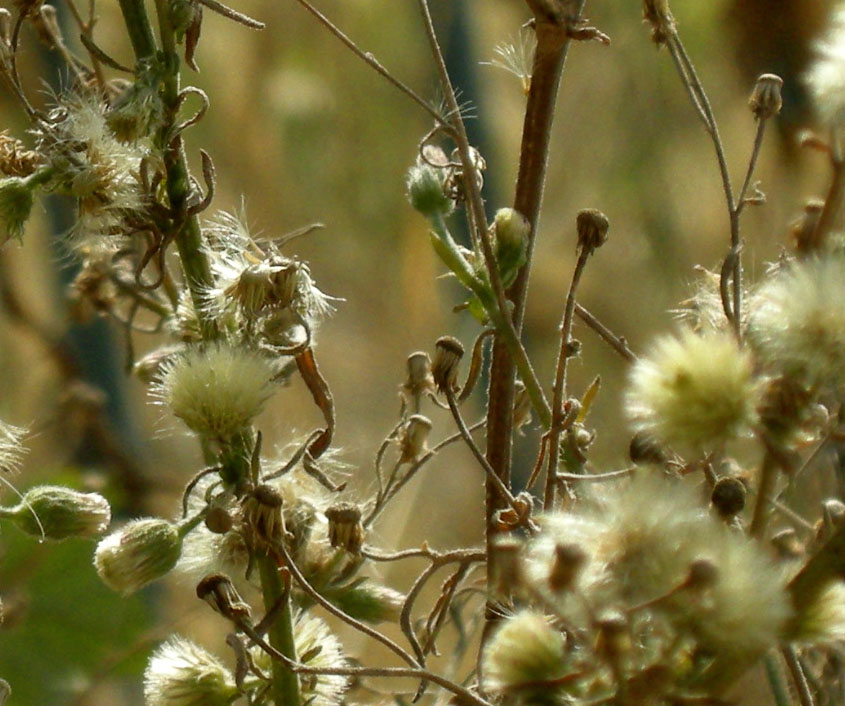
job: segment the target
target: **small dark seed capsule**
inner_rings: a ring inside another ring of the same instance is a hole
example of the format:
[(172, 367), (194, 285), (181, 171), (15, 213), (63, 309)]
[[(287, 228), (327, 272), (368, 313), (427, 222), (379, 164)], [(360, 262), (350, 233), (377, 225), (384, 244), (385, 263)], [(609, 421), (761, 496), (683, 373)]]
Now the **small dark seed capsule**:
[(723, 477), (718, 480), (712, 490), (711, 499), (713, 506), (723, 518), (732, 518), (744, 509), (747, 495), (747, 489), (742, 481), (734, 477)]

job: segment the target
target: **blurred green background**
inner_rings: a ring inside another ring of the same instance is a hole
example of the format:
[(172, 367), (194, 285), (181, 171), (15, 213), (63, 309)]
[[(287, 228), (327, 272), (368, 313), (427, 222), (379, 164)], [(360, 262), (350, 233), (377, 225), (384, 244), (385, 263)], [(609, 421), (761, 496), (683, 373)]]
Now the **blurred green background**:
[[(467, 315), (451, 313), (461, 295), (429, 249), (425, 221), (406, 204), (403, 178), (430, 123), (423, 112), (342, 47), (292, 0), (271, 3), (247, 0), (237, 7), (267, 23), (264, 32), (252, 32), (207, 11), (197, 57), (202, 73), (185, 72), (184, 82), (203, 88), (212, 100), (208, 116), (186, 136), (189, 158), (197, 169), (200, 146), (213, 156), (219, 181), (214, 209), (244, 210), (254, 231), (277, 236), (318, 220), (327, 227), (288, 247), (309, 263), (319, 287), (344, 301), (317, 334), (320, 365), (331, 385), (338, 410), (337, 443), (352, 472), (351, 488), (362, 498), (373, 485), (372, 459), (380, 442), (396, 421), (406, 356), (448, 333), (470, 344), (477, 328)], [(612, 37), (612, 47), (583, 43), (572, 47), (563, 80), (526, 321), (526, 341), (542, 379), (551, 380), (563, 303), (575, 258), (574, 216), (581, 207), (600, 208), (611, 221), (610, 240), (589, 262), (578, 300), (640, 352), (655, 333), (673, 327), (670, 311), (689, 294), (696, 264), (716, 269), (728, 249), (728, 220), (713, 150), (666, 55), (651, 44), (638, 1), (588, 2), (589, 20)], [(170, 582), (125, 601), (99, 585), (90, 563), (93, 546), (83, 542), (43, 545), (4, 527), (0, 540), (0, 591), (7, 620), (0, 630), (0, 676), (13, 684), (13, 705), (141, 703), (140, 672), (154, 643), (177, 629), (224, 653), (225, 627), (198, 604), (190, 586)], [(172, 515), (183, 484), (202, 464), (196, 444), (150, 403), (140, 382), (117, 375), (103, 401), (77, 385), (69, 389), (51, 356), (31, 328), (21, 323), (8, 296), (0, 305), (0, 419), (31, 427), (30, 453), (16, 486), (56, 481), (104, 492), (114, 503), (118, 520), (142, 513)], [(807, 197), (823, 194), (827, 175), (823, 157), (794, 148), (794, 130), (812, 123), (798, 86), (810, 39), (823, 21), (826, 2), (819, 1), (675, 0), (672, 7), (718, 118), (735, 183), (743, 177), (756, 128), (746, 103), (755, 75), (769, 70), (786, 73), (786, 103), (780, 126), (768, 132), (757, 173), (769, 201), (743, 215), (746, 271), (754, 279), (787, 242), (788, 225)], [(517, 78), (481, 62), (495, 58), (495, 46), (514, 40), (529, 16), (521, 0), (431, 0), (463, 97), (474, 104), (472, 127), (486, 160), (488, 210), (511, 204), (525, 99)], [(482, 477), (464, 449), (452, 448), (424, 470), (385, 515), (370, 541), (403, 548), (427, 539), (436, 548), (474, 543), (482, 538)], [(425, 97), (437, 95), (435, 77), (415, 2), (323, 1), (319, 6), (358, 44)], [(67, 266), (50, 241), (62, 226), (43, 208), (30, 223), (23, 249), (13, 245), (0, 253), (4, 290), (15, 292), (30, 321), (61, 339), (68, 315), (61, 299), (60, 270)], [(571, 390), (579, 394), (599, 372), (603, 385), (589, 422), (599, 431), (590, 459), (598, 470), (624, 466), (629, 438), (621, 412), (625, 362), (579, 323), (575, 325), (584, 352), (570, 368)], [(321, 422), (304, 386), (297, 381), (279, 393), (259, 422), (267, 441), (283, 444)], [(124, 64), (132, 64), (116, 3), (100, 3), (97, 41)], [(37, 102), (47, 100), (40, 76), (56, 76), (26, 27), (20, 60), (26, 86)], [(83, 361), (102, 374), (108, 360), (88, 360), (95, 343), (113, 336), (113, 367), (118, 373), (126, 356), (124, 339), (104, 324), (70, 339)], [(529, 428), (516, 447), (516, 472), (525, 474), (533, 461), (538, 430)], [(27, 126), (8, 94), (0, 94), (4, 128), (23, 137)], [(432, 410), (435, 440), (452, 432), (447, 417)], [(161, 339), (136, 335), (135, 354), (154, 348)], [(368, 648), (359, 636), (343, 637), (353, 654)], [(411, 577), (387, 571), (387, 580), (406, 589)], [(482, 415), (481, 393), (467, 417)], [(105, 404), (107, 424), (96, 421), (99, 404)]]

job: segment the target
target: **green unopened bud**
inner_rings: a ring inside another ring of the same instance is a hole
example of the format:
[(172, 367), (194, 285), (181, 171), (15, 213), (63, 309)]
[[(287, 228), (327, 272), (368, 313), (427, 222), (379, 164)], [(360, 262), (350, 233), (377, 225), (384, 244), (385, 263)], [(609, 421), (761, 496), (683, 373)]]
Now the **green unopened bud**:
[(516, 277), (519, 270), (525, 262), (529, 235), (531, 226), (528, 220), (517, 211), (511, 208), (504, 208), (497, 211), (494, 222), (494, 228), (496, 247), (496, 258), (505, 286), (509, 286)]
[(113, 590), (126, 594), (131, 594), (168, 573), (176, 564), (181, 554), (182, 540), (177, 526), (163, 519), (155, 518), (145, 518), (130, 522), (125, 527), (102, 540), (96, 548), (94, 563), (98, 574), (103, 582)]
[(325, 596), (334, 604), (350, 616), (369, 624), (394, 623), (399, 619), (405, 596), (390, 588), (367, 581), (351, 587), (343, 585), (326, 590)]
[(454, 209), (454, 203), (445, 192), (441, 176), (435, 168), (427, 164), (423, 163), (414, 166), (409, 170), (406, 182), (409, 200), (413, 208), (428, 218), (433, 218), (448, 215)]
[(59, 541), (68, 537), (90, 537), (102, 534), (108, 526), (111, 517), (110, 506), (105, 498), (95, 493), (83, 493), (61, 486), (40, 486), (31, 489), (25, 493), (21, 502), (9, 511), (9, 518), (22, 530), (31, 535)]
[(34, 189), (29, 180), (17, 177), (10, 177), (0, 181), (0, 246), (12, 238), (21, 240), (25, 224), (30, 215), (34, 200), (33, 193)]

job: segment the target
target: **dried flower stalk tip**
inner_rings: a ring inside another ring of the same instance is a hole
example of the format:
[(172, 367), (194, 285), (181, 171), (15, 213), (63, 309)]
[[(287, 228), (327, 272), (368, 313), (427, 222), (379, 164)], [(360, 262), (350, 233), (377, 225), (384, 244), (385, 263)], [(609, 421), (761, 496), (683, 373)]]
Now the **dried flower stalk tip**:
[(342, 502), (333, 505), (326, 509), (325, 515), (328, 520), (328, 526), (329, 540), (332, 547), (340, 547), (354, 554), (359, 554), (365, 538), (365, 531), (361, 521), (362, 513), (358, 505), (347, 502)]
[(778, 75), (767, 73), (758, 77), (749, 100), (749, 106), (756, 119), (765, 120), (779, 114), (782, 106), (782, 91), (783, 81)]
[(435, 388), (431, 370), (431, 362), (428, 353), (421, 351), (417, 351), (408, 356), (407, 361), (407, 376), (402, 388), (407, 395), (412, 398), (417, 398), (428, 392), (433, 392)]
[(723, 477), (716, 482), (711, 493), (711, 502), (714, 508), (722, 518), (729, 519), (737, 515), (744, 509), (746, 501), (747, 491), (745, 484), (737, 478), (733, 477)]
[(432, 421), (423, 415), (416, 414), (411, 416), (403, 427), (400, 439), (400, 463), (411, 463), (417, 461), (425, 452), (427, 448), (427, 441), (432, 428)]
[(239, 694), (233, 675), (212, 655), (197, 645), (181, 637), (173, 636), (152, 654), (144, 675), (144, 694), (146, 706), (229, 706)]
[(256, 487), (244, 500), (244, 515), (246, 523), (255, 533), (258, 538), (270, 542), (277, 542), (282, 540), (285, 535), (284, 519), (282, 514), (283, 496), (273, 486), (263, 484)]
[(675, 30), (675, 21), (671, 13), (667, 0), (644, 0), (643, 5), (643, 20), (652, 27), (652, 39), (658, 46), (664, 44), (668, 38)]
[(31, 535), (54, 540), (59, 540), (71, 537), (92, 537), (102, 534), (107, 528), (111, 518), (111, 511), (108, 501), (97, 493), (83, 493), (61, 486), (40, 486), (31, 489), (25, 493), (21, 502), (11, 510), (11, 518), (20, 529)]
[(563, 591), (569, 589), (574, 583), (580, 571), (587, 559), (587, 555), (579, 545), (572, 543), (559, 543), (554, 547), (553, 563), (549, 575), (549, 586), (552, 591)]
[(582, 250), (591, 252), (600, 247), (606, 242), (609, 226), (609, 222), (606, 216), (600, 211), (596, 209), (584, 209), (578, 212), (576, 220), (576, 224), (578, 239), (578, 247)]
[(633, 436), (629, 445), (629, 457), (632, 462), (638, 465), (643, 464), (661, 464), (666, 462), (667, 458), (666, 454), (661, 444), (644, 432), (637, 432)]
[(432, 366), (432, 372), (437, 391), (444, 394), (447, 390), (453, 391), (457, 388), (458, 366), (460, 361), (464, 354), (464, 347), (456, 338), (445, 336), (438, 339), (436, 343), (435, 354)]
[(113, 590), (126, 594), (131, 594), (168, 573), (176, 565), (181, 553), (182, 540), (177, 527), (164, 519), (145, 518), (130, 522), (120, 530), (106, 537), (99, 543), (95, 552), (94, 563), (98, 574), (103, 582)]
[(208, 603), (216, 612), (233, 621), (240, 621), (251, 617), (251, 608), (241, 597), (230, 578), (223, 574), (211, 574), (202, 579), (196, 587), (196, 594), (198, 598)]

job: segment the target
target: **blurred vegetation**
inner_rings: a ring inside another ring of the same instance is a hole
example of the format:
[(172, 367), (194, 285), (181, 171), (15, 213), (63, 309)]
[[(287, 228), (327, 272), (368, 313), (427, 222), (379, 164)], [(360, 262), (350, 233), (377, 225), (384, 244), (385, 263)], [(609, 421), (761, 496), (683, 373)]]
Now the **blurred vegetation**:
[[(186, 78), (209, 94), (212, 110), (188, 138), (188, 154), (197, 169), (200, 146), (212, 154), (218, 173), (217, 209), (244, 210), (254, 230), (279, 235), (316, 221), (327, 226), (290, 247), (308, 262), (321, 289), (344, 300), (318, 334), (322, 369), (332, 385), (338, 411), (338, 442), (361, 493), (372, 485), (372, 456), (395, 420), (406, 355), (418, 349), (430, 350), (440, 334), (471, 335), (473, 323), (450, 310), (458, 301), (429, 247), (425, 222), (405, 203), (404, 176), (429, 125), (427, 116), (324, 32), (296, 3), (246, 0), (237, 7), (267, 23), (267, 30), (256, 34), (207, 12), (197, 59), (202, 72)], [(599, 207), (611, 221), (610, 241), (589, 264), (578, 300), (639, 351), (656, 331), (672, 327), (670, 311), (689, 293), (695, 265), (716, 268), (728, 249), (728, 220), (711, 144), (695, 117), (667, 56), (654, 49), (642, 24), (640, 2), (588, 2), (589, 20), (612, 37), (613, 45), (577, 44), (570, 53), (559, 102), (538, 250), (529, 297), (526, 338), (543, 380), (551, 377), (563, 300), (575, 257), (574, 217), (579, 208)], [(90, 566), (91, 544), (71, 541), (57, 546), (38, 545), (11, 530), (0, 536), (0, 594), (7, 606), (7, 621), (0, 631), (0, 674), (16, 685), (11, 705), (140, 703), (140, 673), (152, 642), (177, 628), (204, 637), (191, 589), (146, 591), (140, 600), (120, 600), (99, 584)], [(92, 432), (82, 405), (68, 402), (68, 391), (43, 343), (2, 307), (0, 311), (0, 418), (32, 427), (31, 452), (17, 486), (61, 480), (105, 492), (123, 512), (171, 512), (182, 485), (201, 461), (197, 446), (149, 404), (137, 380), (125, 380), (129, 422), (112, 417), (113, 444), (149, 439), (141, 448), (78, 470), (78, 450)], [(768, 29), (742, 25), (751, 10), (739, 3), (674, 0), (673, 10), (720, 122), (734, 180), (743, 176), (756, 127), (746, 103), (754, 75), (779, 68), (760, 63)], [(481, 538), (481, 473), (462, 449), (449, 451), (416, 479), (384, 519), (380, 532), (395, 545), (451, 546)], [(747, 272), (753, 278), (786, 242), (787, 224), (810, 195), (819, 195), (827, 176), (822, 158), (793, 149), (788, 126), (783, 138), (768, 134), (757, 172), (769, 202), (747, 211), (743, 224)], [(414, 4), (355, 0), (320, 5), (351, 38), (424, 96), (434, 93), (435, 77)], [(487, 179), (498, 193), (489, 210), (509, 204), (516, 171), (524, 99), (518, 79), (491, 66), (477, 66), (478, 95), (469, 95), (486, 138)], [(40, 324), (61, 337), (67, 315), (57, 281), (65, 263), (50, 242), (57, 235), (48, 215), (40, 212), (25, 235), (26, 247), (3, 250), (1, 274)], [(603, 384), (590, 421), (600, 432), (590, 460), (605, 470), (624, 466), (629, 434), (620, 422), (625, 363), (589, 331), (576, 323), (583, 354), (571, 367), (571, 388), (582, 391), (600, 371)], [(529, 15), (520, 1), (466, 0), (463, 7), (466, 35), (452, 38), (470, 62), (491, 60), (496, 45), (514, 39)], [(288, 440), (318, 421), (304, 385), (296, 383), (260, 419), (266, 437)], [(97, 37), (102, 48), (126, 64), (131, 62), (116, 3), (101, 3)], [(26, 84), (33, 88), (47, 69), (33, 36), (25, 35), (20, 62)], [(14, 103), (2, 94), (3, 127), (22, 136), (26, 126)], [(530, 464), (537, 434), (529, 429), (517, 448), (518, 463)], [(432, 1), (446, 31), (459, 0)], [(800, 93), (786, 90), (786, 117), (801, 113)], [(806, 2), (807, 11), (807, 23), (817, 22), (824, 2)], [(136, 355), (155, 346), (155, 337), (135, 336)], [(435, 439), (451, 428), (445, 417), (435, 420)], [(145, 482), (126, 485), (128, 462)], [(119, 366), (126, 346), (113, 327)], [(809, 33), (799, 20), (799, 39), (805, 48)], [(389, 576), (402, 589), (408, 578)]]

